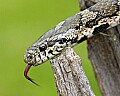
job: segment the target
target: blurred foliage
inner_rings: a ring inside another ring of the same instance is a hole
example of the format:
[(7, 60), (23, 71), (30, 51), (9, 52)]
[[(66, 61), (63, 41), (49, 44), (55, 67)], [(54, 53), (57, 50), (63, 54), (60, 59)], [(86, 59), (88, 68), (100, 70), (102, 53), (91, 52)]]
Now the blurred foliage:
[[(34, 85), (25, 79), (23, 75), (23, 72), (26, 66), (24, 62), (23, 57), (24, 53), (29, 46), (36, 40), (45, 32), (49, 29), (53, 27), (58, 23), (63, 20), (73, 15), (78, 12), (79, 12), (79, 5), (77, 0), (0, 0), (0, 55), (0, 96), (57, 96), (57, 94), (54, 82), (54, 78), (52, 70), (49, 61), (45, 63), (40, 66), (34, 67), (32, 67), (29, 73), (30, 76), (33, 77), (40, 86), (41, 87), (38, 87)], [(96, 95), (97, 96), (101, 96), (100, 93), (96, 80), (95, 80), (91, 65), (88, 59), (87, 53), (86, 42), (85, 42), (81, 44), (80, 44), (74, 48), (77, 53), (82, 58), (83, 64), (84, 69), (87, 75), (93, 89)]]

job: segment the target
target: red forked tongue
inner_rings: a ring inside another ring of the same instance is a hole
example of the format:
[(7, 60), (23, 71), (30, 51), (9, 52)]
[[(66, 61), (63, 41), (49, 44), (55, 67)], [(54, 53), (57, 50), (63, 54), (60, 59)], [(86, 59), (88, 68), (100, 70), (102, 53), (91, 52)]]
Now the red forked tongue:
[(27, 75), (29, 70), (30, 70), (30, 69), (32, 65), (33, 64), (28, 64), (24, 72), (24, 75), (26, 79), (27, 79), (36, 85), (38, 86), (40, 86), (36, 83)]

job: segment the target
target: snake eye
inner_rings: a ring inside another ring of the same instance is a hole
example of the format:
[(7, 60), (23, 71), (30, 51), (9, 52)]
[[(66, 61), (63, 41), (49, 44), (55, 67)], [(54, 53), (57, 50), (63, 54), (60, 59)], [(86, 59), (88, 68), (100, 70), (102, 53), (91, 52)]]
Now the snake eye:
[(47, 46), (43, 44), (39, 46), (39, 48), (41, 52), (46, 50)]

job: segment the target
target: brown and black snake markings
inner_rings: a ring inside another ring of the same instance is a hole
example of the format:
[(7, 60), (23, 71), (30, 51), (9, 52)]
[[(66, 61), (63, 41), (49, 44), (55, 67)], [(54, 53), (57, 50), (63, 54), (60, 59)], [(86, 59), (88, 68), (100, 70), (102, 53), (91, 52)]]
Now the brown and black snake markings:
[(33, 82), (31, 78), (27, 76), (27, 74), (31, 66), (35, 66), (39, 65), (48, 60), (60, 54), (64, 48), (68, 47), (73, 47), (78, 44), (87, 39), (95, 35), (108, 29), (118, 25), (119, 23), (120, 25), (120, 0), (105, 0), (100, 2), (99, 2), (94, 5), (91, 7), (85, 10), (80, 12), (69, 18), (64, 21), (61, 22), (53, 28), (40, 37), (39, 39), (28, 48), (24, 56), (24, 60), (28, 65), (25, 70), (24, 72), (24, 76), (29, 80), (35, 84), (38, 85), (34, 82)]

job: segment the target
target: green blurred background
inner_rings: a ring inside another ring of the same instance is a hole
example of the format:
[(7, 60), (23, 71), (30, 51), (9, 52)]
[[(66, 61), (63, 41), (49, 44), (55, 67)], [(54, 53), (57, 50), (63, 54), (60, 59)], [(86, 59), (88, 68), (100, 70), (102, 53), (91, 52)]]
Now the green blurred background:
[[(25, 62), (24, 64), (23, 56), (27, 48), (35, 41), (45, 32), (49, 29), (53, 27), (58, 23), (63, 20), (73, 15), (78, 12), (79, 12), (79, 7), (78, 0), (0, 0), (0, 96), (57, 96), (57, 94), (54, 82), (54, 78), (52, 70), (49, 61), (45, 63), (40, 66), (34, 67), (32, 67), (29, 73), (30, 76), (33, 77), (40, 86), (41, 87), (38, 87), (33, 84), (25, 79), (23, 75), (24, 70), (26, 66)], [(86, 42), (80, 44), (74, 48), (77, 53), (82, 58), (83, 64), (84, 69), (89, 80), (92, 88), (96, 96), (101, 96), (98, 86), (93, 73), (91, 65), (88, 59)]]

